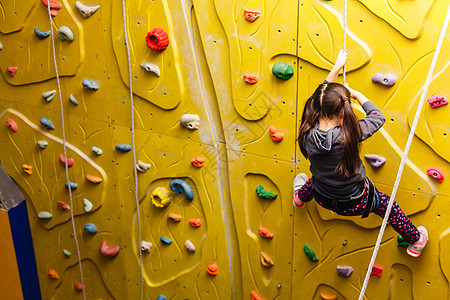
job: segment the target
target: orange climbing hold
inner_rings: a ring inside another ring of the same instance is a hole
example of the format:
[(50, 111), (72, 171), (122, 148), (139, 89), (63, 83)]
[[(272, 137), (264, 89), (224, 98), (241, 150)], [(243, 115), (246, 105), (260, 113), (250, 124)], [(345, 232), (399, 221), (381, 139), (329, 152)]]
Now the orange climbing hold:
[(253, 74), (244, 74), (244, 81), (247, 83), (251, 84), (255, 84), (257, 83), (259, 79), (257, 75)]
[(63, 210), (68, 211), (70, 210), (70, 206), (69, 205), (62, 201), (57, 201), (57, 204), (59, 208)]
[[(50, 12), (53, 17), (57, 16), (58, 10), (62, 8), (62, 4), (59, 2), (52, 0), (50, 0)], [(48, 4), (47, 0), (42, 0), (44, 4), (46, 9), (48, 10)]]
[(201, 168), (202, 167), (204, 163), (204, 159), (202, 158), (195, 158), (191, 159), (191, 164), (196, 167), (199, 168)]
[(274, 237), (273, 233), (269, 232), (269, 230), (264, 227), (261, 226), (259, 229), (259, 234), (263, 237), (270, 239)]
[(110, 247), (108, 246), (105, 241), (102, 241), (100, 244), (99, 249), (102, 255), (106, 257), (112, 258), (116, 256), (118, 253), (120, 248), (118, 247), (120, 246)]
[(54, 269), (49, 269), (48, 274), (49, 277), (53, 279), (57, 280), (59, 279), (59, 275), (57, 273)]
[(218, 274), (218, 266), (215, 264), (210, 264), (209, 266), (208, 264), (207, 270), (206, 268), (207, 273), (213, 276), (217, 276)]
[(6, 126), (10, 128), (12, 131), (17, 132), (18, 128), (18, 127), (15, 121), (11, 119), (8, 119), (6, 122)]
[(338, 296), (335, 294), (332, 295), (326, 294), (322, 292), (320, 292), (320, 295), (321, 299), (326, 300), (334, 300), (338, 299)]
[(250, 292), (251, 298), (253, 300), (264, 300), (255, 292), (257, 291), (252, 291)]
[(244, 17), (247, 21), (252, 22), (259, 18), (260, 14), (260, 12), (259, 11), (245, 10), (244, 11)]
[(175, 222), (180, 222), (182, 218), (182, 216), (174, 213), (169, 213), (168, 216), (167, 216), (170, 221)]
[(22, 166), (24, 172), (28, 174), (29, 175), (33, 174), (32, 173), (32, 166), (24, 164)]
[(270, 126), (269, 128), (269, 132), (271, 136), (273, 141), (275, 142), (279, 142), (283, 139), (284, 135), (283, 133), (277, 131), (279, 130), (274, 126)]
[(202, 224), (202, 222), (200, 218), (196, 218), (198, 219), (191, 219), (189, 222), (189, 224), (193, 227), (200, 227)]
[(266, 267), (272, 267), (274, 264), (270, 257), (266, 254), (263, 252), (261, 252), (261, 264)]
[(64, 166), (66, 165), (66, 162), (68, 168), (72, 167), (74, 163), (74, 159), (72, 158), (67, 159), (67, 162), (64, 156), (62, 155), (60, 155), (59, 158), (60, 163)]
[(7, 69), (8, 72), (10, 73), (11, 77), (14, 77), (18, 69), (18, 67), (14, 67), (8, 66)]
[(102, 178), (91, 175), (87, 175), (85, 176), (86, 180), (87, 180), (93, 183), (98, 183), (102, 182)]

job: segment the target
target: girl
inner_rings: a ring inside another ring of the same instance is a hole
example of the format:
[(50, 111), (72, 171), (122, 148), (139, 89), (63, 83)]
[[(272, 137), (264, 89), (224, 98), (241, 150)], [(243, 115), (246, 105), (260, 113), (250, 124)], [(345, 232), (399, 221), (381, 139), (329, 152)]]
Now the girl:
[[(341, 69), (347, 61), (347, 53), (341, 50), (334, 66), (324, 82), (317, 88), (312, 96), (306, 102), (299, 131), (298, 142), (303, 155), (311, 161), (310, 170), (313, 176), (309, 179), (305, 173), (298, 174), (294, 181), (294, 207), (300, 207), (314, 198), (319, 205), (340, 215), (349, 216), (361, 215), (364, 219), (371, 211), (384, 218), (390, 197), (376, 189), (373, 184), (366, 176), (366, 172), (359, 155), (361, 142), (373, 135), (385, 123), (385, 118), (379, 109), (361, 93), (335, 82)], [(416, 228), (400, 208), (395, 201), (388, 220), (392, 227), (410, 244), (406, 252), (415, 257), (420, 255), (428, 240), (428, 234), (426, 228), (422, 226)], [(350, 98), (356, 99), (367, 115), (362, 119), (358, 120), (351, 107)]]

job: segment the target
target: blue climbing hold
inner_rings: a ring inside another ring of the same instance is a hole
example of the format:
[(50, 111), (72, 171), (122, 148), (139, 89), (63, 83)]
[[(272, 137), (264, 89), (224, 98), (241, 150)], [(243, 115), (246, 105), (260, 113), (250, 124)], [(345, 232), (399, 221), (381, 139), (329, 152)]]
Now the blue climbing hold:
[(92, 80), (84, 79), (82, 82), (83, 87), (94, 90), (98, 90), (99, 88), (97, 84), (93, 81)]
[(55, 128), (51, 121), (45, 117), (43, 117), (40, 119), (40, 123), (46, 127), (47, 129), (51, 129), (54, 130)]
[(183, 194), (186, 198), (186, 199), (191, 200), (193, 199), (193, 192), (190, 186), (184, 181), (180, 179), (175, 179), (170, 182), (170, 187), (174, 192)]
[(115, 147), (116, 150), (123, 152), (128, 152), (133, 148), (130, 145), (126, 144), (117, 144)]
[[(78, 186), (77, 183), (71, 182), (69, 182), (71, 190), (73, 190), (77, 189)], [(67, 183), (66, 181), (65, 186), (68, 190), (68, 182)]]
[(84, 227), (84, 230), (87, 232), (94, 234), (97, 232), (97, 229), (95, 225), (91, 223), (87, 223)]
[(162, 295), (159, 295), (157, 299), (158, 300), (166, 300), (166, 297)]
[(39, 40), (42, 40), (50, 36), (51, 32), (51, 30), (44, 32), (36, 28), (35, 27), (34, 32), (35, 34)]
[(170, 244), (174, 241), (170, 239), (165, 237), (160, 237), (161, 242), (165, 244)]

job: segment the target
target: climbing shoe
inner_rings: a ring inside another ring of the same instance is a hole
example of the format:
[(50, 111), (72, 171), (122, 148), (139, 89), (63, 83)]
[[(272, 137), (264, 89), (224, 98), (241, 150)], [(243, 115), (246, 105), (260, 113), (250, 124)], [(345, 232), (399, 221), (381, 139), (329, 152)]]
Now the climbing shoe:
[(299, 173), (295, 178), (293, 184), (293, 192), (294, 194), (293, 199), (293, 203), (294, 207), (299, 208), (304, 206), (305, 202), (301, 201), (299, 197), (298, 196), (298, 190), (305, 184), (308, 179), (308, 177), (307, 175), (303, 173)]
[(420, 234), (420, 236), (419, 240), (414, 243), (410, 244), (409, 245), (407, 249), (407, 253), (412, 256), (414, 257), (418, 257), (421, 253), (423, 249), (426, 245), (428, 240), (428, 234), (427, 230), (424, 226), (420, 226), (417, 228)]

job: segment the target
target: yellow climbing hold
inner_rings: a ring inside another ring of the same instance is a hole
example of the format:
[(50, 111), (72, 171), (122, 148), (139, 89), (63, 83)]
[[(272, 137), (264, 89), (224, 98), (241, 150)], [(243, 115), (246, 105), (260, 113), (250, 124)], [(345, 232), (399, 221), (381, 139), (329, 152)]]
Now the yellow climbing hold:
[(167, 206), (170, 202), (171, 201), (169, 192), (166, 188), (162, 187), (158, 187), (152, 192), (151, 196), (152, 204), (156, 206), (157, 207), (162, 207), (160, 208)]

